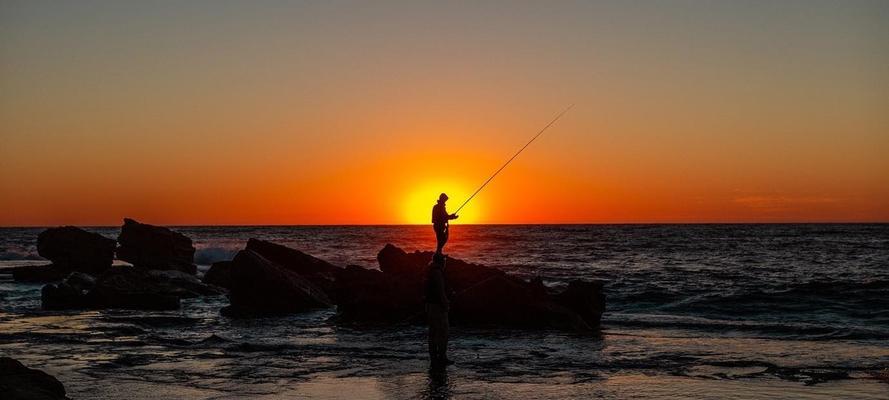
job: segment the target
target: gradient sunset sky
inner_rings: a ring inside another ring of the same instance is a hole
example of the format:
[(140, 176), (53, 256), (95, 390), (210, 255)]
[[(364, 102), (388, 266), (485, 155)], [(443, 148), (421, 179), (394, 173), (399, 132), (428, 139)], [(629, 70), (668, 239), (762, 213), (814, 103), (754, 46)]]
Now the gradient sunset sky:
[(125, 216), (157, 224), (374, 224), (427, 223), (438, 192), (448, 192), (452, 211), (508, 157), (570, 102), (577, 105), (482, 192), (461, 214), (460, 223), (889, 221), (889, 1), (411, 2), (46, 1), (0, 1), (0, 225), (119, 225)]

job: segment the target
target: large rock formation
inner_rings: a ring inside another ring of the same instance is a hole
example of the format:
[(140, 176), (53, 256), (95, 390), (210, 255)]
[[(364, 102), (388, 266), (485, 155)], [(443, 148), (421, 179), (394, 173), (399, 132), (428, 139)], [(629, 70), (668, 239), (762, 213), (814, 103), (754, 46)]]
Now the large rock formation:
[(329, 297), (333, 298), (334, 288), (334, 282), (336, 274), (341, 268), (298, 250), (274, 243), (252, 238), (247, 241), (246, 250), (252, 250), (267, 260), (277, 264), (286, 269), (296, 273), (308, 280), (316, 286), (322, 289)]
[(347, 322), (378, 323), (386, 323), (417, 322), (424, 318), (423, 289), (419, 276), (404, 279), (376, 270), (367, 269), (357, 266), (349, 266), (337, 273), (336, 282), (337, 314), (340, 320)]
[(140, 223), (127, 217), (124, 221), (118, 240), (120, 246), (117, 250), (117, 257), (132, 264), (136, 267), (142, 269), (167, 270), (178, 270), (192, 274), (196, 274), (196, 267), (193, 262), (195, 249), (190, 238), (166, 228)]
[(517, 278), (505, 275), (491, 277), (454, 294), (451, 306), (451, 314), (455, 324), (482, 326), (486, 325), (537, 328), (554, 328), (572, 330), (585, 330), (596, 327), (586, 324), (578, 314), (552, 301), (544, 287), (534, 285)]
[(212, 264), (203, 277), (202, 280), (205, 284), (213, 285), (227, 289), (230, 289), (231, 285), (231, 270), (233, 263), (232, 261), (220, 261)]
[(111, 308), (157, 310), (169, 310), (178, 309), (180, 304), (179, 292), (152, 279), (146, 272), (130, 268), (121, 268), (110, 271), (97, 279), (95, 285), (86, 296), (86, 302), (93, 308)]
[(171, 270), (150, 270), (146, 272), (150, 279), (168, 289), (167, 291), (182, 298), (191, 298), (203, 296), (224, 294), (227, 292), (223, 288), (213, 285), (204, 283), (195, 276), (181, 271)]
[(66, 226), (47, 229), (40, 233), (37, 240), (37, 247), (39, 255), (50, 260), (52, 264), (47, 265), (27, 266), (12, 268), (11, 270), (14, 280), (21, 282), (47, 282), (58, 281), (66, 277), (70, 272), (77, 271), (92, 274), (98, 274), (110, 268), (113, 261), (116, 242), (99, 234), (90, 232), (71, 226)]
[[(411, 280), (425, 280), (426, 272), (426, 267), (432, 258), (434, 252), (424, 252), (416, 251), (410, 254), (391, 244), (387, 244), (378, 254), (377, 258), (380, 268), (385, 274)], [(495, 268), (465, 262), (455, 258), (448, 258), (446, 272), (450, 289), (456, 292), (462, 291), (485, 280), (496, 276), (505, 277), (506, 273)]]
[(213, 263), (201, 279), (206, 284), (228, 289), (231, 288), (232, 278), (232, 267), (233, 263), (230, 261), (218, 261)]
[(587, 281), (575, 280), (570, 282), (567, 287), (561, 292), (554, 295), (553, 300), (575, 312), (590, 326), (598, 326), (605, 310), (606, 300), (602, 281)]
[(293, 313), (332, 306), (332, 302), (323, 290), (301, 275), (282, 265), (269, 260), (253, 250), (245, 249), (236, 254), (231, 266), (231, 280), (229, 290), (230, 306), (225, 307), (222, 311), (224, 315), (236, 317), (269, 315)]
[(145, 271), (130, 267), (114, 267), (96, 278), (80, 273), (73, 273), (61, 282), (49, 284), (43, 287), (41, 295), (43, 309), (104, 309), (108, 308), (162, 310), (179, 309), (180, 298), (188, 298), (205, 295), (216, 295), (224, 293), (223, 289), (203, 283), (192, 275), (179, 271), (171, 271), (153, 270)]
[(23, 282), (34, 283), (58, 281), (67, 276), (69, 272), (55, 267), (55, 266), (51, 264), (49, 265), (41, 265), (14, 267), (7, 270), (11, 272), (14, 280), (18, 282)]
[(115, 241), (96, 233), (89, 232), (73, 226), (65, 226), (45, 230), (38, 235), (37, 248), (39, 255), (52, 261), (53, 266), (63, 271), (78, 271), (93, 274), (100, 273), (111, 267), (114, 256), (115, 246)]
[(95, 286), (95, 278), (87, 274), (75, 272), (71, 274), (64, 280), (58, 283), (45, 285), (41, 291), (41, 298), (42, 308), (46, 310), (76, 309), (87, 308), (91, 306), (88, 301), (87, 293)]
[[(528, 282), (495, 269), (450, 258), (447, 263), (446, 274), (449, 289), (453, 291), (450, 318), (455, 325), (482, 325), (533, 328), (552, 328), (583, 331), (597, 328), (604, 308), (604, 297), (601, 284), (596, 282), (573, 282), (562, 293), (552, 294), (540, 280)], [(432, 252), (407, 253), (393, 245), (386, 245), (377, 256), (381, 271), (366, 270), (358, 267), (348, 267), (337, 274), (336, 284), (339, 317), (344, 321), (375, 322), (402, 322), (421, 321), (424, 315), (423, 291), (427, 265), (432, 257)]]
[(42, 371), (25, 367), (20, 361), (7, 357), (0, 357), (0, 399), (9, 400), (58, 400), (67, 399), (65, 389), (61, 382), (52, 376)]

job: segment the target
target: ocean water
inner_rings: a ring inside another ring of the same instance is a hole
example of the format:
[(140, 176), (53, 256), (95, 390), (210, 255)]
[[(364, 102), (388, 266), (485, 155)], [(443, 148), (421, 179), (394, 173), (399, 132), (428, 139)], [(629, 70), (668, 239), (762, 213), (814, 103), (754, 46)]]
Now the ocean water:
[[(59, 377), (74, 399), (227, 398), (378, 398), (382, 399), (477, 398), (529, 399), (540, 398), (842, 398), (889, 399), (889, 225), (612, 225), (454, 226), (447, 252), (455, 257), (500, 268), (523, 277), (540, 277), (555, 287), (573, 279), (603, 279), (608, 302), (600, 334), (584, 335), (552, 331), (452, 328), (451, 353), (457, 364), (441, 375), (427, 372), (424, 328), (412, 326), (361, 328), (339, 326), (329, 321), (333, 310), (276, 318), (237, 320), (219, 316), (219, 308), (228, 303), (223, 296), (184, 300), (182, 310), (169, 312), (121, 311), (48, 312), (40, 310), (39, 285), (18, 284), (0, 273), (0, 352)], [(430, 226), (326, 226), (320, 227), (175, 227), (195, 241), (201, 271), (214, 261), (229, 259), (252, 237), (280, 242), (340, 265), (376, 266), (375, 254), (388, 242), (408, 250), (435, 248)], [(40, 264), (34, 244), (40, 229), (0, 229), (0, 266)], [(88, 228), (113, 238), (118, 228)]]

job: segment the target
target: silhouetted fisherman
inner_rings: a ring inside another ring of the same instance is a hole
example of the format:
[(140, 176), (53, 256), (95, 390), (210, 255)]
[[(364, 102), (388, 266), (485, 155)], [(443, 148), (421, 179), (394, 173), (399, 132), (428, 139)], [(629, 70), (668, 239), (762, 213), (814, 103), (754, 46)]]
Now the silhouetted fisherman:
[(435, 254), (441, 255), (443, 248), (447, 241), (449, 236), (449, 220), (458, 218), (457, 214), (449, 214), (447, 213), (445, 204), (449, 197), (445, 193), (441, 193), (437, 203), (432, 210), (432, 221), (437, 241), (437, 246)]
[(453, 363), (447, 357), (447, 351), (449, 322), (448, 318), (449, 306), (448, 292), (445, 274), (446, 257), (440, 254), (435, 254), (427, 269), (426, 292), (425, 296), (428, 326), (428, 342), (431, 368), (440, 368)]

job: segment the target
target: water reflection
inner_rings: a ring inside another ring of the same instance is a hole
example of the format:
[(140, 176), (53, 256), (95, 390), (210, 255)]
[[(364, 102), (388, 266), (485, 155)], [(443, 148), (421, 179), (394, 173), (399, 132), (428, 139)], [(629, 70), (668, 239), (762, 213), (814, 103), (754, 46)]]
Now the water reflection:
[(424, 399), (430, 399), (439, 400), (450, 399), (451, 395), (451, 389), (447, 373), (447, 369), (443, 368), (438, 368), (434, 369), (430, 368), (429, 372), (427, 392), (421, 397)]

